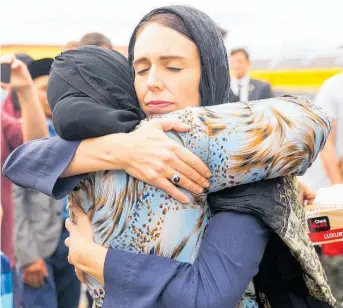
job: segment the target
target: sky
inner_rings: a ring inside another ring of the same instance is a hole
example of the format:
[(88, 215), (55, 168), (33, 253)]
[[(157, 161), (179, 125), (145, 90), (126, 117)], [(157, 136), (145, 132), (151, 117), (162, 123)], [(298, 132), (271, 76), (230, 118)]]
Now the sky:
[(152, 9), (160, 6), (174, 4), (187, 4), (202, 10), (208, 14), (221, 26), (230, 31), (225, 43), (229, 49), (236, 47), (246, 47), (254, 58), (288, 57), (331, 52), (343, 45), (343, 0), (211, 0), (186, 0), (182, 1), (150, 0), (20, 0), (3, 0), (1, 5), (0, 20), (0, 44), (63, 44), (68, 41), (78, 39), (86, 32), (101, 32), (110, 38), (114, 45), (127, 45), (131, 34), (135, 26), (142, 17)]

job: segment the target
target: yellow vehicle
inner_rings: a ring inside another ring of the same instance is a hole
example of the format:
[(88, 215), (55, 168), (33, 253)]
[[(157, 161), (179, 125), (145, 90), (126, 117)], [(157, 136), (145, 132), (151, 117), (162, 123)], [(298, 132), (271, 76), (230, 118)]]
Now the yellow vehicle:
[[(325, 80), (334, 75), (343, 71), (343, 50), (340, 50), (330, 55), (321, 56), (310, 59), (281, 59), (277, 61), (273, 60), (268, 60), (252, 61), (252, 69), (251, 73), (252, 77), (267, 81), (271, 84), (276, 95), (283, 94), (295, 94), (313, 97)], [(62, 51), (63, 46), (57, 45), (2, 45), (1, 54), (14, 53), (26, 53), (36, 59), (47, 57), (54, 57)], [(114, 46), (115, 49), (127, 56), (127, 46)]]

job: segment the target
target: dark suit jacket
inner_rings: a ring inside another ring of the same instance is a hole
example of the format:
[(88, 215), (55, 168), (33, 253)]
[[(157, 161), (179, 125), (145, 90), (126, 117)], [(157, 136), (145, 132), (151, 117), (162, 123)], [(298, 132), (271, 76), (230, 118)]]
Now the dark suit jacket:
[(271, 98), (273, 97), (272, 89), (271, 88), (270, 84), (256, 79), (250, 79), (249, 90), (249, 95), (248, 97), (249, 101), (256, 100)]
[[(267, 83), (256, 79), (250, 79), (248, 100), (250, 101), (264, 99), (271, 98), (274, 96), (271, 88), (270, 84)], [(229, 98), (229, 102), (237, 102), (239, 101), (239, 97), (233, 93), (231, 89), (230, 88)]]

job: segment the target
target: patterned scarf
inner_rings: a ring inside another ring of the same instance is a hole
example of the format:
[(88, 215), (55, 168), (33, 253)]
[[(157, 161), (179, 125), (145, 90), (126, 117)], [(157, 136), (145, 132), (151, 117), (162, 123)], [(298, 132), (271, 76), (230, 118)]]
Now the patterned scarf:
[(298, 184), (295, 176), (290, 176), (252, 183), (223, 190), (208, 196), (208, 200), (213, 213), (224, 211), (233, 211), (250, 214), (259, 217), (273, 232), (270, 238), (257, 275), (254, 280), (260, 307), (267, 308), (303, 308), (307, 307), (318, 308), (336, 307), (336, 301), (331, 292), (325, 273), (315, 250), (305, 229), (305, 214), (304, 209), (299, 200)]

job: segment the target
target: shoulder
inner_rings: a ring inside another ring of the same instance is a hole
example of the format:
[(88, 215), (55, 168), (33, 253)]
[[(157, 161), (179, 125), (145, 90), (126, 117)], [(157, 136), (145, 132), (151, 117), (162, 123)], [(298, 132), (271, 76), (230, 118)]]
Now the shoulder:
[(339, 73), (329, 78), (323, 83), (322, 88), (326, 88), (331, 87), (329, 88), (335, 87), (335, 89), (342, 88), (343, 80), (343, 73)]
[(319, 91), (315, 99), (316, 104), (322, 105), (325, 104), (330, 104), (334, 103), (343, 99), (343, 91), (341, 90), (343, 85), (343, 73), (340, 73), (329, 78), (325, 81), (319, 90)]
[(343, 85), (343, 73), (339, 73), (341, 74), (337, 74), (327, 79), (322, 85), (318, 93), (319, 94), (331, 95), (335, 95), (336, 93), (340, 93)]

